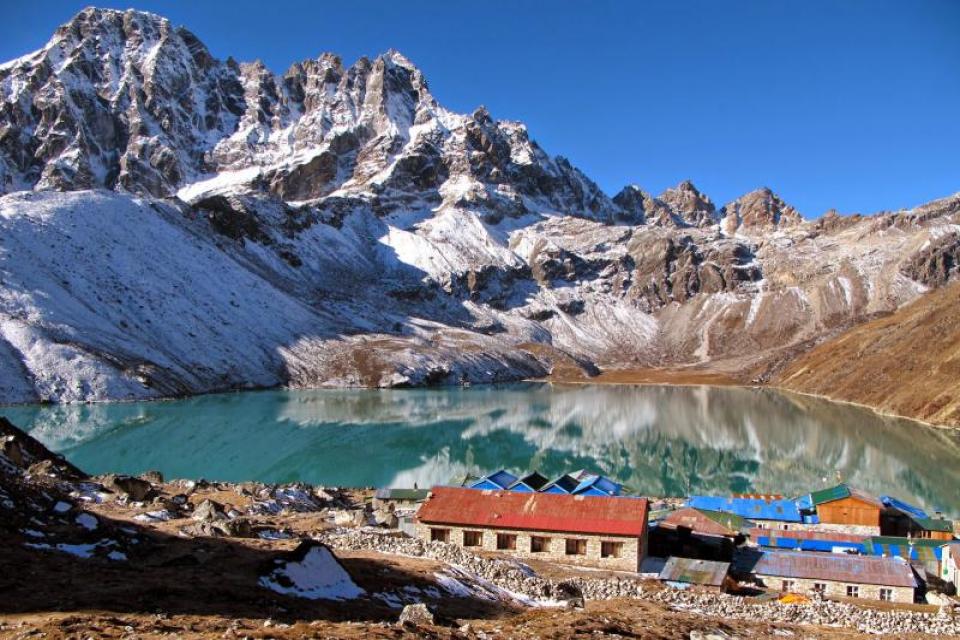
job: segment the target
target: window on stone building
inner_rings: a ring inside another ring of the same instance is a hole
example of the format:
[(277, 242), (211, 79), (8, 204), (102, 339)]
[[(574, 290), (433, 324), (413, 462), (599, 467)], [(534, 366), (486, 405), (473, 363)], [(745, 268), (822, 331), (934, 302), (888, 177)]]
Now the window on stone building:
[(482, 532), (478, 531), (463, 531), (463, 545), (466, 547), (472, 547), (481, 546), (482, 542)]
[(621, 557), (623, 549), (623, 543), (616, 541), (601, 541), (601, 558), (617, 558)]
[(544, 553), (549, 552), (550, 538), (537, 536), (531, 536), (530, 551), (533, 553)]
[(566, 555), (586, 555), (587, 541), (584, 539), (566, 539)]
[(847, 585), (846, 589), (846, 593), (847, 597), (854, 598), (859, 598), (859, 586), (855, 585)]
[(449, 542), (450, 533), (450, 529), (435, 528), (431, 528), (430, 531), (431, 541), (438, 542)]
[(783, 525), (782, 523), (780, 528), (783, 530), (789, 530), (789, 524), (784, 523)]
[(497, 550), (516, 550), (517, 535), (513, 534), (497, 533)]
[(879, 600), (888, 602), (892, 601), (893, 597), (893, 590), (890, 588), (879, 588)]
[(813, 585), (813, 591), (818, 593), (825, 594), (827, 589), (827, 584), (820, 582), (815, 582)]
[(791, 580), (782, 580), (781, 587), (781, 592), (788, 592), (793, 590), (795, 586), (795, 581)]

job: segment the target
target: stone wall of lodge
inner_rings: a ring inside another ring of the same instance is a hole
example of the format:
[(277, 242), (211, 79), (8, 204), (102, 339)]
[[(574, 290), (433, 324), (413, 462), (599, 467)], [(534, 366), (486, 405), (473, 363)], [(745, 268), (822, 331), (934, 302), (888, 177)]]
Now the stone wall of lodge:
[[(427, 542), (433, 538), (432, 530), (447, 530), (447, 541), (462, 547), (505, 554), (518, 558), (541, 559), (561, 563), (619, 571), (638, 572), (646, 550), (646, 539), (633, 537), (588, 535), (576, 533), (479, 528), (427, 523), (416, 523), (417, 536)], [(583, 555), (567, 553), (567, 539), (585, 541), (585, 546)], [(602, 557), (602, 546), (603, 542), (620, 544), (617, 557)], [(498, 535), (515, 536), (513, 549), (498, 548)], [(549, 540), (545, 550), (538, 552), (532, 551), (532, 541), (535, 537)], [(474, 546), (466, 545), (464, 533), (479, 532), (479, 545)]]
[[(825, 596), (834, 597), (855, 597), (863, 599), (881, 600), (880, 589), (889, 589), (889, 601), (900, 603), (914, 603), (914, 589), (909, 587), (888, 587), (877, 585), (835, 581), (816, 579), (787, 578), (757, 574), (755, 577), (760, 585), (773, 590), (810, 595), (817, 591), (821, 591)], [(848, 592), (848, 587), (855, 587), (858, 595), (852, 596)]]

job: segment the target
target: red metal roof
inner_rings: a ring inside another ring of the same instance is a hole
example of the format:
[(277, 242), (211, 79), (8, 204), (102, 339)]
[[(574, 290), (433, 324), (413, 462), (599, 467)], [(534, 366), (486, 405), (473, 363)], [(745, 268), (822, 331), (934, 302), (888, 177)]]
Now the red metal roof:
[(639, 537), (643, 535), (647, 526), (648, 501), (642, 498), (587, 496), (466, 489), (455, 487), (434, 487), (429, 498), (420, 508), (417, 517), (423, 523), (476, 527)]

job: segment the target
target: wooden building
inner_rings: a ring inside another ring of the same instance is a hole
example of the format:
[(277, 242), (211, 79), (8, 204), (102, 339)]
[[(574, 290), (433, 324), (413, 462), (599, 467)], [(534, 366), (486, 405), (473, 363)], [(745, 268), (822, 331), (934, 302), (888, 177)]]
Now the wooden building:
[(428, 499), (421, 506), (416, 519), (416, 535), (425, 541), (443, 542), (530, 559), (540, 558), (556, 562), (622, 571), (639, 571), (647, 548), (648, 501), (642, 498), (613, 498), (609, 497), (467, 489), (450, 487), (434, 487)]
[(907, 536), (933, 540), (950, 541), (954, 539), (954, 527), (951, 521), (940, 518), (919, 518), (913, 517), (909, 521)]
[(811, 500), (816, 509), (816, 514), (820, 525), (840, 525), (846, 527), (862, 527), (865, 533), (879, 534), (881, 530), (881, 518), (886, 511), (886, 507), (881, 500), (859, 490), (852, 488), (845, 484), (811, 493)]

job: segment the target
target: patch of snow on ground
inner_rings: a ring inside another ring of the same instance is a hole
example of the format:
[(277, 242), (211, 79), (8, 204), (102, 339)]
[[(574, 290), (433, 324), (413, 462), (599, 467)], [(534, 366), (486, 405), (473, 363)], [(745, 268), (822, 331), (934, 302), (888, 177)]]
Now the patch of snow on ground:
[(299, 562), (288, 562), (260, 580), (260, 585), (279, 593), (309, 599), (343, 600), (356, 598), (364, 594), (364, 590), (358, 587), (330, 550), (324, 546), (311, 547)]
[(148, 512), (135, 516), (134, 520), (145, 522), (161, 522), (170, 520), (172, 516), (171, 512), (164, 510), (157, 510)]
[(444, 573), (435, 573), (434, 575), (438, 583), (449, 595), (456, 597), (468, 598), (473, 595), (472, 590), (454, 577)]
[(76, 522), (86, 529), (90, 531), (95, 530), (98, 526), (98, 522), (97, 518), (92, 515), (88, 513), (80, 513), (76, 518)]

